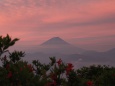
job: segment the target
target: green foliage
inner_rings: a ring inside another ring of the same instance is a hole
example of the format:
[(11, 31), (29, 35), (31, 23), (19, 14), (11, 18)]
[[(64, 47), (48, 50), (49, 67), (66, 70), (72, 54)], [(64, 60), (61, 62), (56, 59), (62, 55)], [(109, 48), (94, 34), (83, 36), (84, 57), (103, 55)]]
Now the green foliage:
[[(73, 69), (73, 65), (70, 63), (65, 64), (61, 59), (57, 60), (56, 61), (55, 57), (50, 57), (50, 61), (49, 64), (43, 64), (38, 60), (34, 60), (31, 65), (27, 62), (22, 60), (21, 58), (25, 56), (25, 53), (21, 51), (17, 51), (11, 52), (8, 50), (9, 47), (15, 44), (15, 42), (19, 40), (20, 39), (14, 38), (16, 39), (10, 39), (12, 38), (8, 35), (5, 37), (0, 36), (0, 59), (2, 63), (2, 66), (0, 66), (0, 85), (3, 86), (114, 86), (115, 84), (115, 69), (114, 67), (104, 66), (99, 65), (97, 66), (93, 65), (88, 67), (83, 67), (80, 69), (76, 69), (78, 70)], [(8, 55), (5, 54), (8, 53)]]
[(9, 47), (14, 45), (16, 41), (20, 40), (16, 38), (12, 40), (10, 36), (7, 34), (7, 36), (5, 37), (0, 36), (0, 56), (5, 52), (9, 51), (7, 50)]
[(25, 53), (21, 51), (15, 51), (11, 53), (9, 53), (10, 62), (11, 60), (13, 63), (18, 62), (21, 58), (22, 56), (23, 58)]

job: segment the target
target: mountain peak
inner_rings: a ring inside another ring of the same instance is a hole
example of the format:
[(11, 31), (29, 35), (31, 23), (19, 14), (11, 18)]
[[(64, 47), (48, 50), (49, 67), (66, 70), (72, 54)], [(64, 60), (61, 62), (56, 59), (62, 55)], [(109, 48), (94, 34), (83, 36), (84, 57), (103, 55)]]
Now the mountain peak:
[(63, 40), (59, 37), (54, 37), (49, 40)]
[(71, 45), (59, 37), (54, 37), (41, 44), (42, 45), (55, 45), (59, 44), (58, 45), (60, 44), (63, 45), (61, 44), (66, 45)]

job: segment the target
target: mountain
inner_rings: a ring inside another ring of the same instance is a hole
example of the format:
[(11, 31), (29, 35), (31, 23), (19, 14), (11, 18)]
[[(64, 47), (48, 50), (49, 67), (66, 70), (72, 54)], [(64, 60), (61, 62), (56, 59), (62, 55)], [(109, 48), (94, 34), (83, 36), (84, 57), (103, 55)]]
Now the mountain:
[(89, 51), (87, 51), (82, 54), (83, 55), (85, 56), (84, 61), (85, 59), (89, 61), (93, 61), (102, 62), (111, 63), (115, 62), (115, 48), (112, 49), (105, 52)]
[(59, 37), (54, 37), (46, 41), (39, 46), (37, 51), (45, 53), (54, 53), (52, 54), (56, 53), (55, 54), (57, 53), (60, 54), (58, 53), (63, 54), (72, 54), (81, 53), (85, 51), (85, 50), (75, 46), (65, 41)]
[(93, 50), (87, 51), (81, 54), (78, 54), (68, 55), (67, 58), (64, 59), (67, 60), (69, 62), (70, 61), (75, 64), (76, 64), (77, 69), (79, 67), (93, 65), (93, 64), (98, 65), (106, 65), (115, 66), (115, 48), (112, 49), (105, 52), (98, 52)]
[(113, 55), (111, 54), (115, 55), (115, 48), (111, 49), (105, 52), (107, 53)]
[(37, 59), (41, 61), (42, 62), (47, 63), (49, 61), (49, 57), (53, 57), (53, 56), (57, 58), (55, 59), (57, 59), (61, 58), (64, 62), (68, 63), (69, 62), (74, 64), (76, 68), (82, 67), (85, 66), (93, 65), (93, 64), (97, 65), (101, 64), (99, 65), (106, 65), (115, 66), (115, 48), (112, 49), (105, 52), (98, 52), (93, 50), (92, 52), (92, 50), (86, 51), (83, 53), (79, 54), (75, 53), (77, 54), (67, 53), (63, 54), (61, 49), (60, 52), (57, 52), (57, 50), (54, 52), (49, 50), (50, 53), (42, 52), (38, 52), (38, 51), (35, 53), (31, 53), (27, 54), (25, 60), (29, 61), (27, 60), (31, 61), (35, 59)]
[(70, 44), (59, 37), (55, 37), (53, 38), (52, 38), (45, 42), (41, 44), (41, 46), (48, 45), (70, 45)]
[[(33, 47), (37, 49), (32, 51), (31, 49), (31, 53), (29, 53), (28, 53), (26, 58), (24, 59), (31, 61), (34, 59), (38, 59), (43, 62), (45, 62), (45, 63), (49, 61), (49, 57), (53, 57), (53, 56), (57, 58), (57, 59), (61, 58), (63, 61), (72, 63), (78, 68), (84, 66), (86, 66), (94, 64), (106, 65), (110, 65), (114, 66), (115, 64), (115, 48), (112, 49), (105, 52), (99, 52), (92, 50), (85, 50), (81, 48), (77, 47), (76, 46), (69, 43), (59, 37), (54, 37), (46, 41), (38, 46)], [(33, 51), (36, 53), (32, 53)]]

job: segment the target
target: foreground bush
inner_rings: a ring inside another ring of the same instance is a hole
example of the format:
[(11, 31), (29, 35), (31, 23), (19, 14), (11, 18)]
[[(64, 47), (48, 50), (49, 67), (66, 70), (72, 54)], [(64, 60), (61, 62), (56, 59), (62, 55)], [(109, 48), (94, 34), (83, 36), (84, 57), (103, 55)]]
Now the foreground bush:
[(38, 61), (39, 60), (35, 60), (30, 64), (27, 62), (22, 60), (21, 58), (25, 56), (25, 53), (21, 51), (17, 51), (11, 52), (8, 50), (9, 47), (14, 45), (16, 41), (20, 40), (16, 38), (15, 39), (11, 39), (8, 34), (6, 37), (4, 37), (0, 36), (0, 59), (2, 63), (2, 64), (0, 67), (0, 86), (115, 86), (115, 67), (103, 66), (98, 65), (98, 66), (83, 67), (80, 69), (76, 69), (78, 70), (73, 69), (74, 66), (70, 63), (64, 63), (61, 59), (57, 60), (56, 61), (55, 57), (51, 57), (49, 58), (51, 62), (48, 63), (50, 64), (43, 64)]

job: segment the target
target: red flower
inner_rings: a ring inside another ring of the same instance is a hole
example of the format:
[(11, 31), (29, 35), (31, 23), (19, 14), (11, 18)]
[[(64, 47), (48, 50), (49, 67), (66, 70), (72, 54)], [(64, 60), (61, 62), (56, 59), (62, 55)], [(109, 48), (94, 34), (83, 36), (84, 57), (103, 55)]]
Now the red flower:
[(7, 76), (7, 78), (11, 78), (12, 76), (12, 72), (10, 71)]
[(57, 86), (57, 84), (54, 80), (53, 82), (50, 82), (45, 85), (46, 86)]
[(86, 84), (88, 86), (93, 86), (93, 82), (91, 81), (87, 81)]
[(31, 64), (27, 65), (28, 69), (29, 67), (29, 72), (32, 72), (33, 70), (33, 66), (32, 68)]
[(20, 68), (20, 72), (21, 71), (24, 69)]
[(57, 80), (57, 75), (55, 74), (51, 74), (51, 79), (53, 80)]
[(60, 59), (57, 61), (58, 65), (59, 66), (62, 62), (62, 60)]
[(66, 75), (68, 75), (70, 71), (74, 70), (71, 68), (75, 67), (70, 63), (69, 62), (66, 68)]

